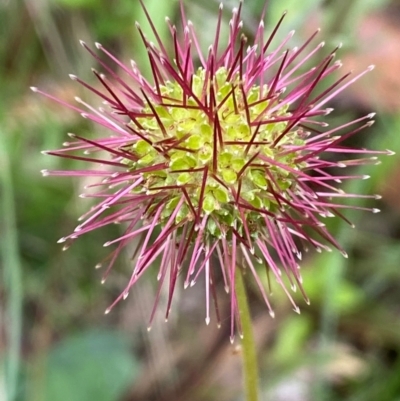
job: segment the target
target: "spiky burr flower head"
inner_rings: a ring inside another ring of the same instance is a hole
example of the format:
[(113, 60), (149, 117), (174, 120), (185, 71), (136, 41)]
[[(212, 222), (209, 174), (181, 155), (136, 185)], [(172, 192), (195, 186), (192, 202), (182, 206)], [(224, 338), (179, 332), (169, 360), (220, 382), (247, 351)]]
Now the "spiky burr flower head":
[[(331, 168), (376, 163), (376, 155), (391, 153), (350, 148), (343, 145), (344, 140), (372, 124), (371, 114), (335, 128), (328, 128), (322, 117), (332, 112), (324, 105), (371, 69), (371, 67), (353, 77), (348, 73), (318, 91), (320, 82), (329, 79), (342, 65), (334, 60), (336, 49), (323, 58), (319, 51), (325, 43), (312, 46), (317, 31), (300, 47), (286, 49), (293, 31), (272, 51), (269, 47), (284, 17), (278, 23), (270, 36), (265, 38), (263, 16), (250, 46), (242, 32), (241, 12), (242, 2), (233, 10), (229, 25), (229, 37), (226, 45), (221, 45), (222, 5), (219, 10), (215, 38), (206, 55), (202, 52), (192, 23), (187, 18), (181, 1), (182, 30), (166, 19), (171, 35), (170, 41), (162, 42), (144, 5), (142, 5), (156, 39), (156, 44), (150, 42), (137, 25), (147, 52), (152, 74), (151, 82), (145, 79), (133, 61), (129, 68), (100, 44), (95, 45), (120, 69), (120, 76), (85, 43), (81, 42), (109, 76), (93, 71), (103, 88), (92, 87), (74, 75), (70, 76), (97, 95), (107, 107), (97, 109), (76, 98), (88, 111), (63, 102), (37, 89), (33, 89), (81, 113), (85, 117), (109, 130), (110, 136), (92, 139), (70, 134), (73, 140), (60, 150), (45, 152), (57, 156), (87, 161), (92, 169), (73, 171), (44, 171), (44, 175), (98, 177), (100, 182), (90, 185), (100, 190), (84, 196), (96, 199), (97, 204), (81, 218), (81, 223), (72, 234), (59, 241), (68, 243), (95, 229), (114, 223), (124, 223), (125, 230), (122, 236), (104, 245), (117, 244), (108, 259), (103, 281), (123, 249), (134, 243), (133, 271), (126, 287), (107, 312), (121, 299), (126, 298), (131, 288), (153, 263), (159, 264), (159, 288), (150, 321), (153, 317), (163, 283), (169, 278), (167, 319), (178, 277), (182, 274), (185, 288), (195, 283), (201, 274), (205, 276), (206, 322), (210, 322), (210, 300), (214, 299), (217, 320), (220, 321), (216, 295), (217, 269), (231, 298), (231, 328), (233, 337), (235, 321), (240, 325), (235, 290), (235, 273), (239, 265), (249, 269), (273, 317), (273, 311), (257, 264), (264, 264), (288, 296), (296, 312), (300, 312), (285, 283), (294, 291), (299, 287), (307, 303), (298, 264), (302, 249), (330, 250), (328, 243), (347, 255), (320, 220), (337, 215), (347, 221), (339, 210), (347, 207), (340, 199), (365, 196), (346, 193), (335, 185), (346, 179), (364, 179), (368, 176), (347, 174), (333, 175)], [(313, 58), (317, 65), (308, 67)], [(334, 152), (335, 158), (324, 157)], [(346, 160), (336, 161), (343, 154)]]

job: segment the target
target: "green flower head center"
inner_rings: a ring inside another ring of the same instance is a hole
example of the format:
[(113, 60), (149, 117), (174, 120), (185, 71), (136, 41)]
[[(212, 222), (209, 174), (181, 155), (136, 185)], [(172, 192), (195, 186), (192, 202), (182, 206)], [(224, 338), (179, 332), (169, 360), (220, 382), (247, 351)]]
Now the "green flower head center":
[[(273, 191), (281, 193), (293, 185), (293, 176), (287, 169), (265, 162), (260, 155), (292, 169), (301, 168), (295, 161), (296, 152), (288, 152), (285, 145), (300, 146), (305, 142), (296, 131), (287, 133), (277, 146), (273, 147), (273, 142), (287, 127), (288, 121), (264, 123), (261, 122), (288, 115), (287, 107), (279, 108), (269, 115), (266, 111), (269, 101), (265, 99), (268, 88), (255, 85), (245, 92), (238, 76), (230, 77), (226, 68), (219, 68), (213, 77), (211, 89), (205, 70), (201, 68), (192, 77), (191, 94), (178, 83), (168, 81), (158, 87), (164, 99), (162, 104), (153, 103), (144, 108), (143, 113), (150, 116), (138, 118), (134, 126), (136, 130), (140, 124), (142, 133), (150, 141), (138, 140), (130, 149), (138, 158), (137, 162), (125, 161), (132, 171), (161, 164), (160, 169), (141, 173), (145, 181), (134, 191), (149, 194), (159, 193), (170, 187), (168, 200), (163, 208), (160, 219), (164, 224), (175, 210), (182, 196), (182, 187), (186, 190), (187, 197), (175, 218), (177, 224), (184, 219), (195, 220), (194, 210), (202, 216), (209, 215), (206, 234), (216, 237), (227, 234), (234, 225), (238, 231), (243, 231), (243, 218), (254, 236), (257, 231), (257, 222), (263, 218), (258, 209), (273, 211), (278, 206)], [(240, 212), (237, 206), (239, 200), (250, 207)], [(199, 107), (199, 102), (208, 106), (212, 113), (206, 113), (203, 107)]]

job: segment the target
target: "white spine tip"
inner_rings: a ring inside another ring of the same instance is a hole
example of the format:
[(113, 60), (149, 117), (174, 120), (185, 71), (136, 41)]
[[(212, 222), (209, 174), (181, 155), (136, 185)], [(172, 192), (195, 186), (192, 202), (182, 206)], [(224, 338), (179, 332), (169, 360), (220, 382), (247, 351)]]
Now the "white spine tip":
[(271, 310), (270, 309), (269, 314), (271, 317), (271, 318), (275, 318), (275, 312)]
[(148, 332), (150, 332), (152, 328), (151, 326), (148, 326), (147, 329)]
[(101, 49), (103, 47), (101, 43), (97, 42), (95, 42), (95, 45), (97, 49)]
[(300, 308), (297, 306), (296, 305), (294, 309), (293, 309), (295, 313), (300, 314), (301, 312), (300, 313)]
[(372, 213), (377, 214), (375, 213), (380, 213), (381, 210), (380, 209), (374, 208), (373, 210), (372, 208)]
[(341, 252), (343, 256), (343, 257), (347, 259), (348, 257), (348, 256), (347, 252), (343, 251)]
[(102, 286), (104, 283), (105, 285), (106, 280), (104, 277), (101, 281)]
[(83, 40), (79, 40), (80, 44), (84, 47), (86, 46), (86, 44)]
[(210, 321), (210, 317), (208, 317), (205, 319), (206, 325), (209, 325)]
[(33, 86), (31, 86), (30, 89), (34, 92), (38, 92), (38, 88)]
[(230, 343), (233, 344), (235, 339), (235, 337), (234, 336), (230, 336)]
[(385, 151), (388, 153), (385, 153), (389, 156), (392, 156), (396, 154), (397, 153), (388, 149)]
[(371, 70), (375, 69), (375, 65), (371, 65), (366, 69), (369, 71), (373, 71)]
[(41, 170), (41, 174), (44, 176), (48, 176), (49, 175), (49, 171), (47, 170)]
[(378, 200), (383, 198), (382, 197), (382, 196), (378, 194), (376, 194), (375, 193), (374, 198)]
[(56, 242), (58, 243), (62, 243), (66, 241), (66, 239), (67, 238), (63, 237), (61, 238)]
[(129, 292), (124, 292), (123, 295), (123, 299), (126, 300), (129, 295)]
[(72, 138), (75, 139), (76, 137), (77, 136), (73, 133), (68, 133), (67, 135)]
[(103, 246), (104, 247), (108, 247), (110, 244), (109, 240), (108, 242), (104, 243)]
[(365, 175), (361, 178), (364, 180), (370, 179), (372, 177), (369, 175)]
[(109, 308), (107, 308), (104, 313), (106, 314), (106, 315), (110, 313), (111, 309)]
[(103, 264), (99, 263), (95, 265), (95, 269), (99, 269), (103, 266), (101, 265)]
[(75, 81), (79, 78), (77, 76), (73, 74), (69, 74), (69, 78), (72, 80), (76, 80)]

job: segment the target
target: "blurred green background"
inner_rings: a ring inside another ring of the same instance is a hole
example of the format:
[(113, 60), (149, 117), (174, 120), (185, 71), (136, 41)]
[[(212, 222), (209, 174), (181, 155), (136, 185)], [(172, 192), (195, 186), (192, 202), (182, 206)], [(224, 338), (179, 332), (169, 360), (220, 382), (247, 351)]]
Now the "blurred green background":
[[(0, 0), (0, 187), (1, 261), (0, 400), (15, 401), (152, 401), (242, 400), (240, 348), (230, 345), (228, 319), (219, 329), (204, 324), (204, 296), (201, 283), (186, 292), (178, 291), (169, 323), (164, 323), (163, 298), (152, 332), (146, 329), (156, 287), (154, 277), (145, 277), (127, 299), (106, 316), (102, 313), (123, 287), (129, 275), (129, 263), (119, 262), (105, 285), (100, 285), (101, 273), (93, 268), (107, 253), (102, 244), (118, 234), (118, 227), (108, 228), (81, 238), (65, 253), (57, 240), (74, 229), (77, 218), (91, 203), (78, 197), (86, 183), (78, 180), (41, 177), (40, 169), (78, 168), (78, 163), (42, 155), (41, 150), (59, 148), (70, 132), (91, 135), (96, 128), (78, 115), (29, 91), (32, 84), (70, 102), (76, 95), (90, 100), (90, 96), (68, 78), (69, 72), (91, 82), (90, 67), (96, 67), (95, 61), (79, 44), (79, 38), (91, 44), (97, 40), (124, 60), (135, 59), (144, 69), (148, 67), (134, 22), (139, 21), (145, 31), (149, 29), (137, 0)], [(357, 225), (355, 231), (341, 222), (331, 222), (331, 228), (350, 255), (346, 260), (339, 253), (309, 254), (302, 263), (305, 287), (311, 299), (311, 306), (305, 306), (298, 295), (302, 315), (294, 314), (285, 296), (278, 291), (273, 297), (277, 318), (271, 319), (255, 286), (248, 284), (261, 368), (262, 399), (278, 401), (338, 400), (359, 401), (400, 401), (400, 167), (398, 156), (381, 158), (382, 164), (363, 168), (360, 174), (370, 174), (372, 179), (350, 183), (345, 190), (384, 196), (373, 204), (383, 210), (379, 215), (350, 211), (345, 215)], [(331, 115), (334, 124), (374, 111), (379, 112), (376, 125), (353, 140), (357, 145), (400, 152), (400, 2), (385, 0), (270, 0), (265, 29), (270, 33), (285, 8), (290, 11), (279, 34), (282, 39), (289, 30), (295, 28), (297, 32), (292, 45), (298, 44), (320, 25), (328, 50), (343, 41), (340, 57), (345, 64), (343, 69), (360, 71), (370, 64), (377, 64), (376, 70), (333, 102), (336, 112)], [(206, 48), (211, 43), (218, 7), (215, 1), (186, 0), (187, 12)], [(165, 15), (179, 23), (177, 1), (144, 0), (162, 36), (166, 36)], [(251, 38), (265, 0), (245, 0), (243, 17), (247, 33)], [(224, 21), (228, 22), (230, 9), (237, 3), (225, 1)], [(223, 299), (223, 316), (228, 317), (228, 300)]]

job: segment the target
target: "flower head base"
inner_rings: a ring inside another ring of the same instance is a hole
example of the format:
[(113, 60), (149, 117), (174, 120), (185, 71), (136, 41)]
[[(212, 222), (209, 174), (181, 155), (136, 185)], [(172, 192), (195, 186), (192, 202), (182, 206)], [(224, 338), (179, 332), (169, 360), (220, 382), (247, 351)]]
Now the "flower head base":
[[(233, 77), (224, 66), (215, 72), (212, 88), (206, 80), (206, 71), (201, 67), (192, 77), (192, 94), (185, 94), (183, 88), (174, 81), (159, 86), (161, 95), (166, 99), (162, 104), (149, 104), (144, 109), (145, 117), (138, 117), (132, 128), (139, 124), (146, 132), (146, 139), (140, 139), (126, 149), (137, 155), (138, 160), (125, 160), (132, 172), (145, 167), (159, 166), (143, 174), (144, 182), (137, 189), (137, 193), (160, 194), (168, 187), (175, 195), (164, 205), (160, 218), (161, 227), (165, 224), (176, 209), (183, 192), (184, 200), (175, 218), (177, 225), (182, 221), (198, 221), (205, 215), (209, 216), (204, 231), (205, 238), (213, 240), (224, 237), (231, 239), (235, 231), (243, 237), (248, 248), (252, 248), (253, 239), (258, 237), (257, 225), (264, 225), (262, 215), (257, 209), (272, 213), (277, 212), (277, 202), (268, 187), (274, 187), (278, 193), (296, 184), (290, 171), (275, 165), (266, 173), (269, 158), (295, 170), (299, 169), (303, 163), (296, 163), (295, 152), (282, 152), (286, 143), (301, 146), (305, 144), (301, 134), (295, 130), (287, 134), (276, 147), (272, 144), (287, 126), (290, 115), (285, 104), (268, 113), (269, 122), (264, 118), (270, 102), (266, 97), (269, 89), (265, 84), (263, 89), (255, 85), (246, 92), (238, 73)], [(209, 110), (197, 106), (195, 97), (204, 104), (213, 99), (214, 107)], [(154, 113), (159, 117), (154, 119)]]
[[(73, 141), (66, 143), (64, 149), (46, 152), (52, 155), (86, 161), (92, 164), (93, 169), (74, 171), (44, 171), (45, 175), (98, 177), (101, 181), (90, 186), (100, 188), (96, 194), (83, 195), (99, 201), (82, 219), (72, 234), (60, 240), (69, 242), (90, 231), (116, 222), (125, 224), (124, 235), (104, 245), (118, 244), (109, 257), (103, 281), (121, 252), (136, 238), (132, 275), (126, 287), (107, 312), (121, 299), (125, 299), (131, 288), (153, 263), (159, 264), (159, 290), (151, 317), (152, 321), (163, 283), (169, 278), (169, 296), (166, 319), (169, 313), (178, 275), (184, 275), (184, 286), (193, 285), (202, 274), (205, 278), (206, 294), (206, 322), (210, 322), (210, 298), (215, 300), (217, 321), (220, 321), (216, 293), (216, 269), (220, 270), (224, 286), (231, 298), (231, 327), (233, 339), (235, 320), (239, 323), (235, 286), (236, 266), (248, 267), (273, 317), (274, 313), (256, 264), (265, 264), (288, 295), (297, 313), (299, 309), (285, 285), (286, 280), (294, 292), (299, 287), (306, 301), (298, 264), (302, 248), (314, 247), (317, 251), (330, 250), (323, 240), (347, 255), (320, 220), (325, 217), (339, 216), (347, 221), (339, 210), (348, 206), (336, 201), (342, 198), (367, 196), (345, 193), (334, 184), (343, 180), (369, 178), (361, 175), (333, 175), (331, 168), (376, 163), (376, 154), (391, 153), (345, 147), (341, 142), (371, 124), (371, 114), (330, 130), (319, 117), (332, 112), (324, 105), (373, 67), (350, 79), (348, 73), (319, 93), (317, 85), (341, 67), (341, 62), (333, 62), (336, 49), (311, 68), (304, 68), (323, 45), (311, 46), (315, 33), (299, 48), (283, 51), (293, 32), (273, 52), (269, 48), (273, 37), (283, 18), (266, 41), (262, 19), (256, 31), (254, 44), (246, 48), (246, 39), (241, 33), (241, 2), (230, 20), (228, 43), (222, 49), (219, 42), (223, 11), (220, 7), (215, 39), (206, 56), (202, 54), (191, 22), (187, 19), (181, 2), (182, 32), (178, 31), (168, 20), (174, 51), (171, 56), (143, 6), (158, 43), (150, 43), (138, 27), (147, 51), (153, 77), (153, 82), (146, 81), (134, 63), (129, 69), (97, 42), (96, 47), (106, 54), (127, 76), (130, 81), (125, 81), (97, 56), (86, 44), (81, 42), (109, 74), (109, 79), (94, 71), (104, 89), (100, 91), (71, 74), (71, 77), (99, 96), (108, 107), (96, 109), (76, 98), (90, 110), (85, 111), (33, 88), (108, 129), (112, 134), (107, 138), (89, 139), (72, 134)], [(351, 159), (329, 161), (320, 155), (328, 153), (352, 155)], [(99, 151), (106, 152), (110, 157), (91, 157)], [(195, 56), (200, 60), (200, 67), (196, 67)]]

